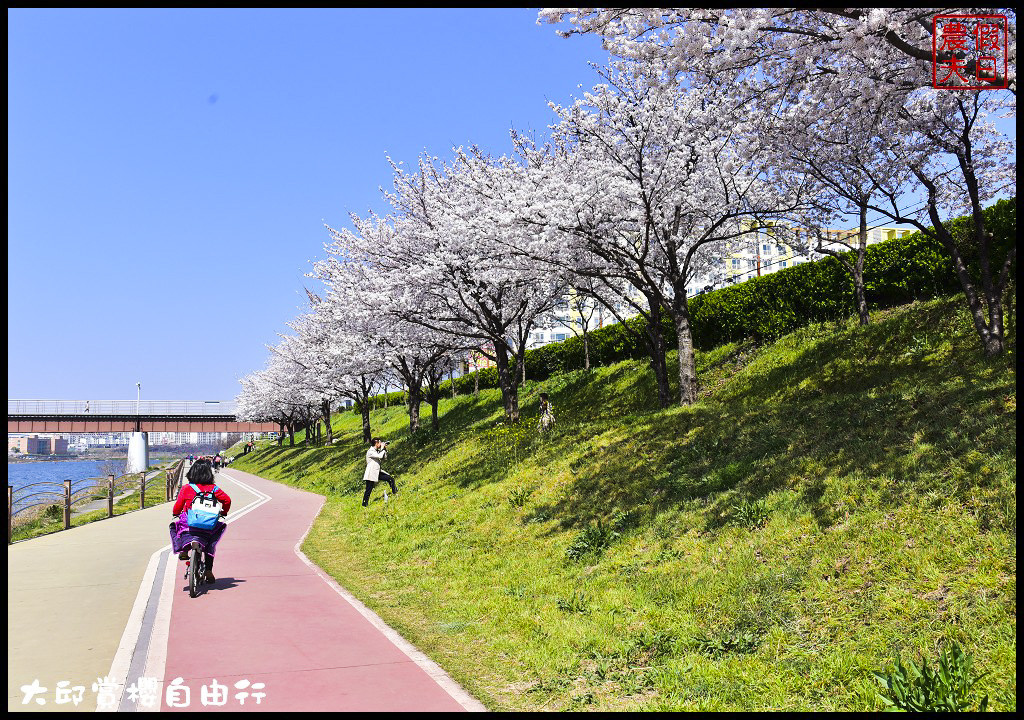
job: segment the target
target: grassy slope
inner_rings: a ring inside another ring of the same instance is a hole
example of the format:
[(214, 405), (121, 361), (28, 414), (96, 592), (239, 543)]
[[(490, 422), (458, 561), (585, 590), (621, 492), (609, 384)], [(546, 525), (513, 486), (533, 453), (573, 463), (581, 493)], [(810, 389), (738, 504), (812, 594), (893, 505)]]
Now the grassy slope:
[[(493, 709), (878, 709), (871, 670), (888, 669), (897, 657), (936, 659), (943, 638), (959, 641), (988, 675), (980, 684), (995, 709), (1015, 709), (1015, 339), (1008, 358), (985, 362), (960, 300), (939, 300), (879, 313), (865, 329), (852, 324), (811, 326), (764, 347), (729, 345), (698, 357), (703, 397), (694, 407), (652, 410), (653, 376), (640, 362), (563, 375), (526, 387), (520, 401), (527, 419), (518, 427), (503, 426), (497, 390), (444, 402), (441, 432), (409, 441), (402, 407), (374, 412), (373, 433), (395, 438), (386, 467), (398, 476), (401, 494), (385, 503), (379, 487), (368, 510), (360, 507), (363, 458), (358, 415), (335, 417), (344, 440), (333, 449), (270, 448), (236, 461), (235, 467), (323, 493), (330, 498), (304, 546), (305, 552)], [(536, 433), (537, 393), (551, 392), (558, 426), (544, 438)]]

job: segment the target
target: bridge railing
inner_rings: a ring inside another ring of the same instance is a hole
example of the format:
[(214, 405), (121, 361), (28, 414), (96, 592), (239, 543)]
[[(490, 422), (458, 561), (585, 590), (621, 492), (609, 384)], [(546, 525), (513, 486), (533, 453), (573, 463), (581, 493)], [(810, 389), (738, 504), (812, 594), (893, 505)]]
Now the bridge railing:
[[(18, 487), (8, 486), (9, 511), (8, 542), (12, 541), (14, 529), (27, 522), (41, 521), (44, 525), (62, 521), (62, 525), (52, 530), (70, 529), (73, 515), (77, 513), (76, 507), (92, 501), (105, 500), (107, 518), (115, 515), (115, 500), (118, 495), (138, 491), (140, 509), (145, 507), (147, 489), (155, 495), (163, 481), (165, 501), (172, 500), (180, 483), (183, 461), (179, 460), (172, 466), (165, 469), (163, 480), (160, 472), (128, 473), (116, 478), (113, 474), (105, 478), (92, 478), (60, 482), (48, 481), (26, 484)], [(91, 510), (103, 510), (102, 505)]]
[(80, 415), (84, 417), (91, 415), (123, 415), (127, 416), (146, 415), (168, 416), (187, 415), (234, 415), (236, 407), (235, 401), (146, 401), (140, 402), (129, 400), (57, 400), (35, 399), (8, 399), (8, 415)]

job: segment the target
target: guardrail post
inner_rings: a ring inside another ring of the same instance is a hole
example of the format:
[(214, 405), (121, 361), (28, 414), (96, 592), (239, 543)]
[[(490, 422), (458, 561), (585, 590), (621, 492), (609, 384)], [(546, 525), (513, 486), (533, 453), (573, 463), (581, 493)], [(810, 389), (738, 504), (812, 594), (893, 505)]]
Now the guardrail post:
[(71, 506), (71, 480), (64, 480), (64, 510), (63, 514), (64, 528), (65, 530), (70, 528)]
[(110, 474), (108, 477), (108, 518), (112, 518), (114, 515), (114, 475)]

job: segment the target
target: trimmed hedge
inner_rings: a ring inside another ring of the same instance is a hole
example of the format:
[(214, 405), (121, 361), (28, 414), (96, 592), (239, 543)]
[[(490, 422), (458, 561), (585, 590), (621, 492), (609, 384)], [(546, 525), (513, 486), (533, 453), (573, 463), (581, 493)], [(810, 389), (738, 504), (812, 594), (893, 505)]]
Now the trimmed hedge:
[[(747, 339), (771, 340), (810, 323), (846, 318), (856, 313), (852, 277), (835, 257), (827, 257), (819, 261), (805, 263), (691, 298), (689, 303), (695, 346), (706, 350), (725, 343)], [(866, 247), (864, 273), (868, 306), (872, 309), (889, 307), (961, 291), (949, 257), (938, 241), (919, 232)], [(558, 373), (584, 368), (583, 338), (574, 337), (525, 352), (527, 378), (540, 381)], [(591, 366), (608, 365), (627, 359), (646, 359), (646, 346), (617, 323), (596, 330), (589, 334)], [(993, 272), (998, 272), (1007, 253), (1016, 243), (1016, 198), (999, 201), (985, 210), (987, 227), (993, 235), (992, 260)], [(964, 239), (970, 237), (970, 217), (956, 218), (950, 225), (963, 255), (977, 276), (977, 251)], [(496, 368), (480, 370), (479, 388), (498, 388)], [(473, 373), (455, 379), (458, 394), (466, 394), (474, 389)], [(667, 317), (663, 324), (668, 348), (678, 347), (674, 326)], [(638, 330), (642, 330), (643, 319), (638, 317), (625, 321)], [(451, 393), (450, 380), (442, 382), (442, 392)], [(847, 253), (852, 263), (855, 251)]]
[[(812, 263), (805, 263), (693, 298), (689, 304), (696, 347), (707, 349), (729, 342), (750, 338), (760, 341), (776, 338), (809, 323), (845, 318), (856, 313), (852, 277), (836, 258), (828, 257)], [(868, 306), (872, 309), (889, 307), (962, 291), (951, 260), (939, 241), (919, 232), (870, 246), (865, 249), (864, 277)], [(991, 254), (994, 268), (998, 269), (1016, 238), (1015, 199), (1000, 201), (985, 210), (987, 228), (994, 236)], [(977, 249), (968, 246), (970, 218), (961, 217), (949, 224), (969, 267), (977, 267)], [(850, 263), (855, 260), (856, 252), (845, 253)]]

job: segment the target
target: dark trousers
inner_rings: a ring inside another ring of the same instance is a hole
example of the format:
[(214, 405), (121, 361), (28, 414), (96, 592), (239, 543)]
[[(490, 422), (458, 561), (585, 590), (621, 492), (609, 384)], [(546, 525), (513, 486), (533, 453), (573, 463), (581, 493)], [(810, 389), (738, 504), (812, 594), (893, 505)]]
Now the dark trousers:
[[(393, 494), (397, 494), (397, 488), (394, 480), (392, 476), (384, 471), (379, 471), (379, 479), (387, 482), (391, 487)], [(368, 505), (369, 498), (373, 490), (377, 483), (367, 480), (362, 503), (364, 507)]]

